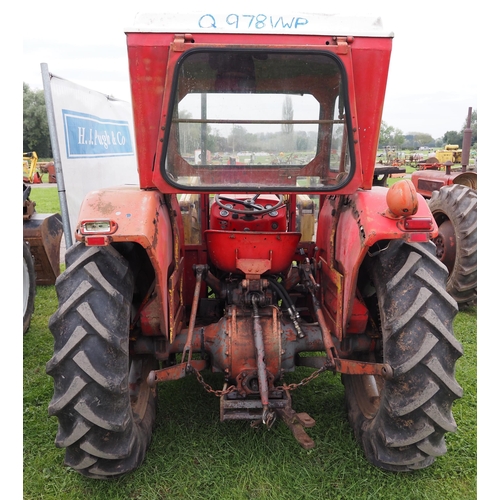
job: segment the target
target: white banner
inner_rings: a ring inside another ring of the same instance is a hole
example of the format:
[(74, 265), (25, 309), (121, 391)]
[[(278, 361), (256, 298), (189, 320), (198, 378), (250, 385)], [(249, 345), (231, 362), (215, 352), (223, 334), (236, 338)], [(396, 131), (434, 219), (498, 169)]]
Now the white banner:
[(51, 74), (50, 87), (53, 103), (54, 118), (66, 194), (68, 212), (73, 236), (81, 204), (86, 194), (92, 190), (125, 185), (138, 185), (139, 181), (138, 174), (131, 104), (81, 86)]

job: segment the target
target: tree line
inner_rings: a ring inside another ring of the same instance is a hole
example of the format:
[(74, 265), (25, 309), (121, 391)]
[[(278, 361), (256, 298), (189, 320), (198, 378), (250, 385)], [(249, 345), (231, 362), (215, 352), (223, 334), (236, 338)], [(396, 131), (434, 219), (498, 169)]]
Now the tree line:
[[(379, 139), (379, 148), (383, 148), (387, 146), (393, 146), (400, 150), (416, 150), (422, 147), (441, 147), (447, 144), (453, 144), (462, 147), (464, 132), (467, 124), (465, 119), (461, 131), (447, 131), (441, 138), (435, 139), (429, 134), (418, 132), (412, 132), (405, 134), (399, 129), (389, 125), (386, 122), (382, 121)], [(472, 110), (471, 117), (471, 144), (473, 148), (477, 148), (477, 110)]]
[[(23, 152), (36, 151), (39, 158), (53, 158), (51, 146), (45, 102), (44, 90), (33, 90), (23, 81)], [(393, 146), (399, 149), (415, 150), (421, 147), (438, 147), (448, 144), (457, 144), (462, 147), (463, 135), (466, 125), (465, 121), (461, 131), (447, 131), (442, 138), (434, 139), (429, 133), (413, 132), (405, 134), (399, 129), (382, 122), (379, 139), (379, 149), (388, 146)], [(241, 139), (242, 131), (235, 128), (233, 137), (227, 139), (214, 135), (213, 140), (218, 144), (213, 144), (214, 150), (226, 150), (230, 145), (237, 150), (244, 145), (237, 144)], [(307, 150), (311, 144), (311, 135), (305, 134), (298, 134), (297, 140), (300, 143), (296, 145), (297, 150)], [(473, 110), (471, 122), (472, 136), (472, 146), (477, 148), (477, 110)], [(256, 136), (252, 138), (257, 148), (264, 149), (273, 139), (272, 137)], [(293, 111), (284, 107), (284, 113), (293, 115)], [(245, 148), (248, 148), (248, 135), (245, 139)]]
[(53, 158), (45, 102), (45, 98), (43, 90), (32, 90), (29, 85), (23, 82), (23, 152), (28, 152), (35, 151), (39, 158)]

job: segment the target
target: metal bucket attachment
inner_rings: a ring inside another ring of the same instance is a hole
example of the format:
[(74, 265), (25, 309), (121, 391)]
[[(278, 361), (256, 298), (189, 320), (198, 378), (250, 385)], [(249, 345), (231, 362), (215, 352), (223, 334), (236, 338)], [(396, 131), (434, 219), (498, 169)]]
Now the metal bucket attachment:
[(30, 219), (23, 221), (23, 239), (28, 242), (35, 262), (36, 282), (37, 285), (54, 285), (57, 277), (60, 273), (60, 248), (63, 231), (62, 219), (60, 214), (39, 214), (35, 212)]

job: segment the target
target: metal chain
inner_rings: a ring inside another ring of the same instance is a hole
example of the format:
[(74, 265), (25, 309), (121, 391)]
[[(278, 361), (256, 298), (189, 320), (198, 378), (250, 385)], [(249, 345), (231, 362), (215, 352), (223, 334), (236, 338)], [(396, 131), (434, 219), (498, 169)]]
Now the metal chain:
[(318, 377), (322, 372), (328, 369), (327, 363), (320, 368), (314, 372), (309, 376), (305, 378), (299, 383), (285, 384), (276, 388), (278, 390), (292, 391), (298, 388), (307, 384)]
[[(237, 388), (233, 385), (224, 390), (216, 390), (212, 388), (209, 384), (205, 382), (200, 372), (192, 366), (190, 364), (186, 370), (194, 373), (198, 381), (208, 393), (211, 393), (218, 397), (221, 397), (228, 394)], [(276, 387), (276, 390), (292, 391), (302, 386), (304, 386), (313, 380), (317, 378), (320, 374), (328, 369), (328, 364), (326, 364), (314, 372), (309, 376), (305, 378), (299, 383), (285, 384), (281, 386)]]
[(237, 388), (233, 385), (224, 390), (216, 390), (212, 388), (209, 384), (205, 382), (200, 372), (196, 369), (193, 366), (189, 365), (188, 370), (193, 372), (199, 382), (208, 393), (211, 393), (218, 397), (221, 397), (228, 394)]

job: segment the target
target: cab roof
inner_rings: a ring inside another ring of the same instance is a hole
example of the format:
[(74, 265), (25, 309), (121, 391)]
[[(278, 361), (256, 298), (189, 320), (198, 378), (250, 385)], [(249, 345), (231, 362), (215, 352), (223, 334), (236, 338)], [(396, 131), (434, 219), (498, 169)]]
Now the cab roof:
[(286, 13), (278, 11), (251, 14), (251, 9), (245, 10), (238, 14), (238, 9), (227, 11), (212, 9), (202, 12), (138, 13), (132, 26), (124, 31), (128, 33), (231, 33), (254, 34), (289, 34), (374, 37), (393, 37), (393, 32), (384, 28), (380, 17), (366, 15), (362, 16), (330, 13), (308, 13), (298, 12)]

